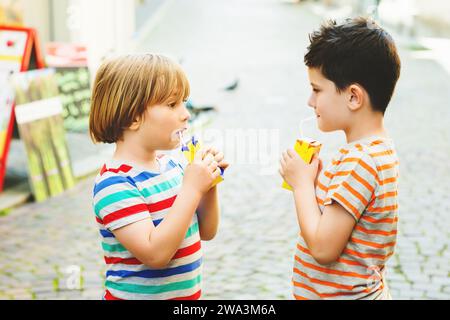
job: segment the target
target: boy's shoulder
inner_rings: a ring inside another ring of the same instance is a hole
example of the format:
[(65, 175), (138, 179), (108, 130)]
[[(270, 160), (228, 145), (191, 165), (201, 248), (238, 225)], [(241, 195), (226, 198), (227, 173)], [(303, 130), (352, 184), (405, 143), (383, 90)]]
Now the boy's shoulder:
[(131, 190), (138, 189), (137, 185), (133, 178), (132, 166), (124, 163), (118, 163), (115, 161), (107, 160), (101, 167), (94, 181), (93, 191), (93, 195), (94, 199), (99, 199), (112, 194), (118, 192), (122, 190)]
[(371, 138), (363, 139), (346, 145), (340, 148), (333, 158), (329, 167), (329, 174), (337, 174), (343, 177), (346, 173), (351, 174), (358, 173), (356, 174), (363, 177), (367, 176), (378, 181), (381, 172), (384, 177), (386, 174), (385, 169), (397, 170), (398, 160), (394, 145), (392, 139), (372, 137)]
[(131, 177), (132, 172), (134, 171), (132, 165), (116, 160), (111, 159), (104, 162), (101, 167), (95, 179), (95, 183), (99, 183), (105, 180), (113, 178), (126, 178)]
[(364, 165), (369, 168), (375, 168), (376, 166), (375, 162), (371, 155), (370, 149), (365, 147), (361, 148), (356, 147), (353, 145), (347, 145), (340, 148), (332, 160), (331, 165), (338, 170), (348, 170), (352, 167), (359, 165)]
[(166, 154), (162, 154), (158, 155), (159, 160), (161, 164), (166, 166), (166, 168), (170, 169), (176, 167), (181, 168), (183, 171), (187, 164), (185, 159), (177, 154), (168, 153)]
[(155, 172), (134, 164), (118, 160), (112, 159), (107, 160), (101, 167), (95, 179), (95, 184), (99, 184), (106, 180), (114, 180), (117, 182), (123, 181), (125, 183), (129, 183), (136, 186), (136, 183), (140, 181), (144, 178), (148, 179), (156, 177), (172, 169), (177, 168), (183, 169), (184, 168), (180, 160), (169, 154), (158, 154), (157, 157), (160, 167), (160, 172)]
[(392, 139), (386, 138), (370, 137), (372, 138), (362, 139), (357, 141), (346, 145), (340, 148), (337, 154), (336, 158), (341, 162), (347, 159), (362, 159), (367, 161), (372, 164), (376, 164), (380, 159), (387, 158), (396, 158), (396, 153), (394, 144)]

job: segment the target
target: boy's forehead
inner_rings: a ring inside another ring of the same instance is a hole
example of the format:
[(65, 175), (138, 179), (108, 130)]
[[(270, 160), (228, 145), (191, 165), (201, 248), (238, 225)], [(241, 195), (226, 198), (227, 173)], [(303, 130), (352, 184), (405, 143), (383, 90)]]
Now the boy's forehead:
[(308, 70), (308, 76), (311, 84), (313, 85), (317, 85), (324, 84), (328, 79), (324, 76), (319, 68), (313, 68), (309, 67)]
[(308, 75), (310, 79), (310, 80), (315, 79), (319, 80), (324, 78), (324, 75), (323, 77), (322, 73), (319, 68), (314, 68), (308, 67)]

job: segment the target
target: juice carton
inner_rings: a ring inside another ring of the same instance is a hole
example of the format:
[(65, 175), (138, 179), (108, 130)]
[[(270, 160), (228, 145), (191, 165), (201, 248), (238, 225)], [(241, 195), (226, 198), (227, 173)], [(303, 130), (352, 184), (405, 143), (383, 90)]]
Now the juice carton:
[[(202, 145), (200, 141), (199, 141), (193, 136), (188, 142), (188, 143), (182, 145), (182, 151), (188, 163), (192, 163), (194, 159), (196, 152), (200, 149)], [(213, 187), (225, 180), (224, 179), (223, 177), (224, 173), (224, 169), (220, 168), (221, 172), (221, 174), (214, 182), (212, 186)]]
[[(307, 163), (311, 163), (314, 154), (319, 153), (322, 146), (323, 145), (319, 142), (315, 140), (308, 138), (302, 138), (304, 139), (297, 140), (294, 149), (303, 160)], [(288, 185), (284, 180), (282, 186), (282, 187), (288, 190), (293, 191), (292, 187)]]

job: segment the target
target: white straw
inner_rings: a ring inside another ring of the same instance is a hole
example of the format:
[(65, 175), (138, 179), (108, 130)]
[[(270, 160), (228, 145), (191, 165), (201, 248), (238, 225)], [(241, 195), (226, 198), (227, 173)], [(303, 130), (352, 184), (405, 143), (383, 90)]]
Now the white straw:
[(181, 146), (184, 146), (184, 139), (182, 131), (179, 131), (178, 134)]
[(313, 116), (306, 118), (301, 121), (300, 124), (300, 135), (301, 139), (304, 139), (303, 130), (304, 123), (312, 120), (316, 118), (316, 116)]

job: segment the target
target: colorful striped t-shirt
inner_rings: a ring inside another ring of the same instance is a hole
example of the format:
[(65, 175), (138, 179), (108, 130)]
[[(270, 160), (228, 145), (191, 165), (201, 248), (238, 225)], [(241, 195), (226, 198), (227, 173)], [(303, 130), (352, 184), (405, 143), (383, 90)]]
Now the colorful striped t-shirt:
[(144, 219), (151, 218), (156, 228), (162, 221), (174, 202), (180, 190), (184, 172), (182, 166), (174, 159), (166, 155), (158, 158), (160, 172), (152, 172), (144, 168), (127, 163), (111, 160), (105, 164), (96, 178), (93, 194), (93, 206), (101, 236), (104, 259), (107, 265), (104, 299), (137, 299), (141, 300), (152, 299), (199, 299), (201, 294), (202, 260), (202, 254), (197, 215), (194, 214), (190, 227), (180, 247), (167, 267), (163, 269), (154, 269), (143, 264), (132, 255), (115, 237), (112, 231)]
[(341, 149), (330, 165), (319, 175), (316, 191), (317, 200), (322, 213), (327, 205), (336, 202), (343, 206), (355, 220), (356, 224), (349, 240), (339, 259), (330, 265), (321, 265), (315, 261), (300, 233), (295, 256), (293, 272), (293, 291), (295, 299), (389, 299), (390, 295), (385, 280), (385, 268), (387, 260), (393, 255), (396, 242), (398, 215), (397, 188), (399, 172), (398, 168), (399, 162), (391, 140), (375, 137), (369, 137), (349, 144)]

